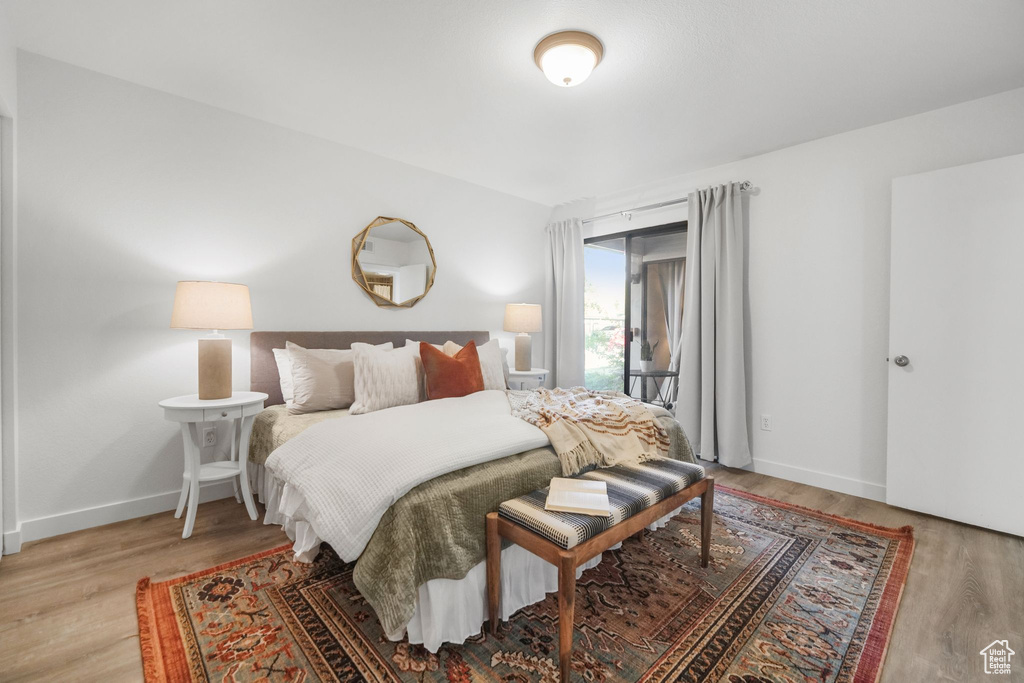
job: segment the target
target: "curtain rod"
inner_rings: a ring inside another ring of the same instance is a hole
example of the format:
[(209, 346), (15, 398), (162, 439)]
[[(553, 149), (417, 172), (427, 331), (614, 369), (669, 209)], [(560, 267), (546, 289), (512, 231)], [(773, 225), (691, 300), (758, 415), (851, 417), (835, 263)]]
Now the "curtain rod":
[[(689, 197), (682, 197), (665, 201), (610, 213), (592, 217), (582, 220), (584, 224), (593, 222), (616, 216), (625, 216), (629, 221), (633, 213), (657, 209), (687, 203)], [(750, 192), (754, 189), (751, 181), (741, 181), (740, 186), (740, 192)]]

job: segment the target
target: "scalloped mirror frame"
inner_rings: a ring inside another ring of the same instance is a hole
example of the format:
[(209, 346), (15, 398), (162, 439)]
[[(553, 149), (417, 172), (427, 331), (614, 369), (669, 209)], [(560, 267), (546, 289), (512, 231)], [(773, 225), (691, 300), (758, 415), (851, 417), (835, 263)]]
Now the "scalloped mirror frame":
[[(378, 216), (352, 240), (352, 255), (351, 260), (352, 278), (378, 307), (411, 308), (429, 292), (433, 285), (437, 269), (436, 259), (429, 238), (411, 222), (398, 218)], [(422, 237), (426, 243), (432, 266), (431, 272), (422, 294), (400, 303), (396, 303), (373, 292), (358, 261), (358, 257), (372, 229), (393, 222), (397, 222), (403, 224), (414, 231)]]

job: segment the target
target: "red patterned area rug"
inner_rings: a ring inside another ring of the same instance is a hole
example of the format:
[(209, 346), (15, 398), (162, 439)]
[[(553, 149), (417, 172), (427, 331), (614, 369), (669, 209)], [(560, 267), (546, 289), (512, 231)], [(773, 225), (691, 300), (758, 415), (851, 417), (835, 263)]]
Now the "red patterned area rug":
[[(698, 559), (699, 504), (693, 501), (663, 529), (627, 540), (620, 550), (606, 553), (600, 565), (584, 573), (577, 585), (573, 662), (574, 678), (589, 681), (726, 681), (733, 683), (849, 681), (873, 683), (879, 676), (913, 550), (912, 528), (882, 528), (721, 487), (717, 489), (711, 567), (701, 570)], [(139, 581), (137, 597), (144, 671), (148, 681), (499, 681), (515, 683), (558, 681), (556, 596), (519, 611), (497, 636), (482, 634), (460, 645), (444, 645), (436, 655), (406, 642), (394, 643), (385, 639), (372, 609), (361, 597), (351, 581), (353, 565), (342, 562), (327, 548), (311, 566), (293, 562), (287, 546), (167, 582)]]

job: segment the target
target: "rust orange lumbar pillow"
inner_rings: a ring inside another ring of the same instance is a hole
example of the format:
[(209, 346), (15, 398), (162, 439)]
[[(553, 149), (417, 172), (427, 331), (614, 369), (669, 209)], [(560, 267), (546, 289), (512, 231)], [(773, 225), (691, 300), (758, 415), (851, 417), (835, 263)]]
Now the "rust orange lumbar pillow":
[(420, 355), (425, 374), (427, 398), (431, 400), (444, 398), (464, 396), (484, 389), (482, 371), (475, 342), (471, 341), (453, 356), (449, 356), (427, 343), (420, 342)]

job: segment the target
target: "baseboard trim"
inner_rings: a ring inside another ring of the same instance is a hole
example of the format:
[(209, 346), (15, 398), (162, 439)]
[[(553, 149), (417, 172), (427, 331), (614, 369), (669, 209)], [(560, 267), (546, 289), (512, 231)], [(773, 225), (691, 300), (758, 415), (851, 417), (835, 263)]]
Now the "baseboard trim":
[(19, 524), (16, 529), (3, 533), (3, 555), (8, 555), (20, 552), (22, 543), (21, 525)]
[[(28, 542), (153, 514), (175, 510), (180, 496), (180, 490), (168, 492), (30, 520), (22, 520), (18, 532), (10, 532), (4, 535), (4, 545), (5, 555), (20, 551), (21, 545)], [(200, 502), (206, 502), (234, 496), (232, 482), (228, 480), (201, 487)], [(17, 544), (7, 538), (15, 533), (18, 533)], [(8, 551), (8, 542), (12, 548)]]
[[(163, 493), (31, 520), (23, 520), (16, 529), (3, 534), (3, 551), (5, 555), (19, 552), (24, 543), (153, 514), (175, 510), (180, 492), (176, 490)], [(885, 502), (885, 486), (813, 470), (755, 458), (752, 465), (754, 472), (882, 502)], [(200, 502), (207, 502), (233, 496), (233, 489), (230, 480), (201, 488)]]
[(865, 498), (885, 503), (885, 485), (878, 484), (770, 461), (754, 458), (752, 468), (754, 472), (834, 491)]

